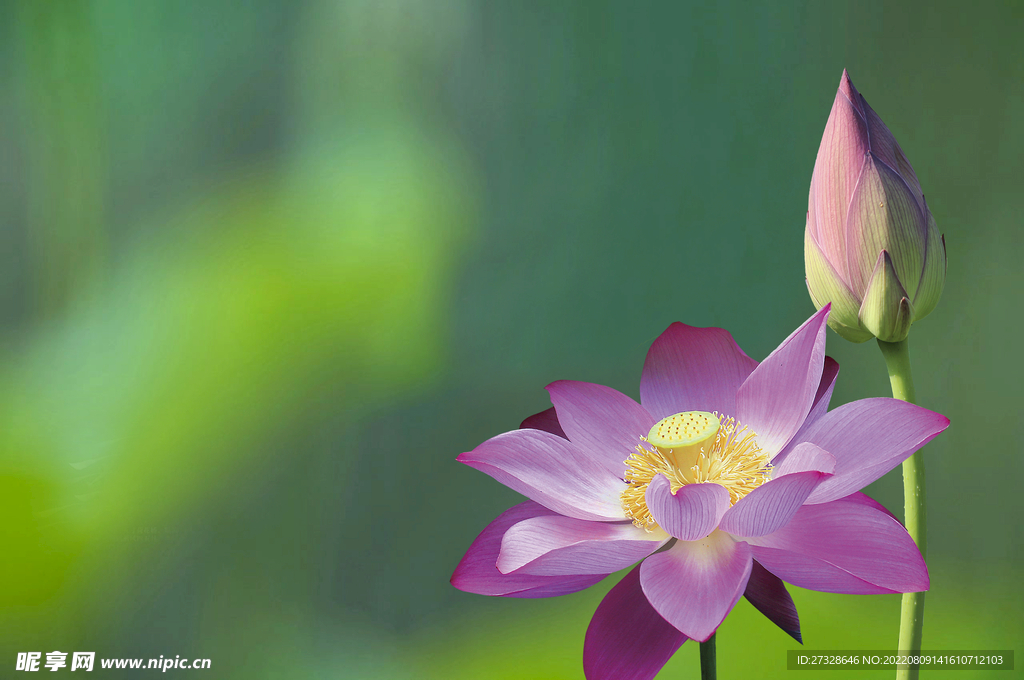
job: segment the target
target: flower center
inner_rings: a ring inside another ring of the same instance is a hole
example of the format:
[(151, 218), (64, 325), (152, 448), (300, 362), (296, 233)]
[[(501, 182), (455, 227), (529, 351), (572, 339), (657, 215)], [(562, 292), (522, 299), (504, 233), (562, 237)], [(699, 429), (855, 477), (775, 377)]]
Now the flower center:
[(756, 435), (730, 417), (723, 417), (716, 413), (690, 411), (669, 416), (655, 424), (648, 435), (640, 438), (654, 448), (640, 444), (624, 462), (627, 467), (624, 476), (627, 486), (620, 499), (626, 514), (637, 527), (651, 531), (658, 526), (646, 505), (645, 496), (647, 487), (656, 475), (661, 474), (668, 478), (673, 495), (685, 484), (712, 482), (725, 487), (730, 495), (730, 503), (734, 504), (770, 478), (771, 468), (768, 455), (757, 446)]

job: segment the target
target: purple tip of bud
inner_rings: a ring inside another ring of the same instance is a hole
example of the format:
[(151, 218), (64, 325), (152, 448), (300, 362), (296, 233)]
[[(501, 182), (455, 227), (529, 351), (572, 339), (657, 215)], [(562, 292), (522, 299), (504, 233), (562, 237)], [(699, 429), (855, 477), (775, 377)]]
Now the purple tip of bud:
[(842, 94), (850, 103), (858, 114), (863, 118), (866, 118), (865, 110), (866, 104), (859, 92), (853, 84), (848, 74), (847, 70), (844, 69), (838, 90), (838, 93)]

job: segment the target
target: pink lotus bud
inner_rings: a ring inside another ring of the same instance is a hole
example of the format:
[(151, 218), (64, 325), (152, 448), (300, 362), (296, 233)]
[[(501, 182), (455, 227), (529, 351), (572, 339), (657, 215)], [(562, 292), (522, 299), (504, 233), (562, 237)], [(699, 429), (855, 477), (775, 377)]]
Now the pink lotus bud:
[(811, 182), (805, 234), (805, 262), (808, 290), (817, 309), (832, 303), (829, 325), (844, 338), (859, 343), (875, 337), (890, 343), (905, 339), (914, 320), (925, 317), (937, 304), (944, 284), (946, 261), (944, 240), (936, 228), (915, 173), (891, 132), (854, 87), (845, 70), (819, 148)]

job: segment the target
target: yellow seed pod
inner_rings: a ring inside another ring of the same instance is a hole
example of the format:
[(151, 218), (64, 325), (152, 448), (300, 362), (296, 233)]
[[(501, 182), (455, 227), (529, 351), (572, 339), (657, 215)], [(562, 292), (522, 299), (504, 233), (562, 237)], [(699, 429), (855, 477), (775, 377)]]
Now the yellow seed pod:
[(647, 438), (649, 442), (670, 461), (683, 470), (688, 469), (695, 464), (702, 447), (709, 448), (713, 444), (721, 426), (720, 420), (715, 414), (701, 411), (690, 411), (670, 416), (661, 420), (653, 426)]

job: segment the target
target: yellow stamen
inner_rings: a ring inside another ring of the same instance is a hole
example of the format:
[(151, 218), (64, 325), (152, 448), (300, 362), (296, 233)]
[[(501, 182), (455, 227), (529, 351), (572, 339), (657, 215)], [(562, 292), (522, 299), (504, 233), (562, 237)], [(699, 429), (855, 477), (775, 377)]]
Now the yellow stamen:
[(771, 468), (768, 455), (757, 446), (756, 435), (730, 417), (721, 417), (718, 413), (686, 412), (665, 418), (654, 426), (648, 436), (641, 439), (655, 446), (653, 451), (642, 444), (624, 462), (627, 467), (624, 476), (627, 487), (620, 497), (625, 513), (637, 527), (652, 531), (657, 525), (646, 505), (645, 496), (647, 487), (656, 475), (663, 474), (669, 481), (673, 495), (685, 484), (712, 482), (722, 485), (730, 494), (730, 503), (734, 504), (770, 478)]

